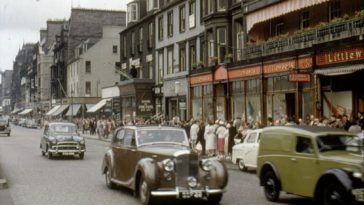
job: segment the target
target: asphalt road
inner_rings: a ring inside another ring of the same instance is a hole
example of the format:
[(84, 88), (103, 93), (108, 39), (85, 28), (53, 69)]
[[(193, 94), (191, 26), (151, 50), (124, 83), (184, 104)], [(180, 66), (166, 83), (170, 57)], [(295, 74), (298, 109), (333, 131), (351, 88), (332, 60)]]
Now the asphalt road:
[[(100, 169), (103, 155), (108, 145), (107, 142), (95, 140), (86, 140), (87, 150), (84, 161), (76, 158), (58, 158), (50, 160), (41, 156), (39, 146), (41, 130), (24, 128), (13, 126), (12, 137), (0, 136), (0, 165), (4, 174), (8, 181), (9, 188), (4, 190), (0, 190), (0, 205), (101, 205), (105, 204), (110, 205), (140, 205), (139, 201), (133, 195), (131, 191), (124, 189), (111, 190), (106, 187), (103, 176)], [(265, 200), (262, 188), (258, 186), (258, 180), (254, 172), (245, 173), (235, 170), (229, 170), (229, 182), (226, 193), (223, 198), (221, 205), (252, 205), (279, 204), (308, 205), (313, 203), (310, 200), (288, 195), (282, 195), (282, 199), (280, 203), (271, 203)], [(175, 204), (170, 202), (166, 202), (166, 204)], [(180, 204), (186, 204), (186, 202), (180, 202)]]

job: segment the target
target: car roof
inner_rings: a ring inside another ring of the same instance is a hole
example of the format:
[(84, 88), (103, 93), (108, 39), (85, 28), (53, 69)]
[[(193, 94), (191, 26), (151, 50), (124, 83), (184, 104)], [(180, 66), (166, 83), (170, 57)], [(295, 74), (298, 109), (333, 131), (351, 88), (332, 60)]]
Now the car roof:
[(159, 129), (167, 129), (172, 130), (170, 129), (177, 130), (185, 130), (182, 128), (172, 126), (168, 126), (152, 125), (128, 125), (126, 126), (121, 127), (118, 129), (125, 128), (126, 128), (138, 130), (142, 130)]
[(312, 126), (302, 126), (294, 125), (290, 125), (288, 126), (274, 126), (263, 128), (263, 133), (270, 132), (275, 132), (279, 131), (286, 132), (297, 132), (303, 134), (315, 136), (331, 133), (329, 134), (339, 134), (354, 135), (342, 129), (328, 127)]
[(67, 122), (52, 122), (48, 124), (49, 126), (56, 125), (70, 125), (77, 126), (73, 123)]

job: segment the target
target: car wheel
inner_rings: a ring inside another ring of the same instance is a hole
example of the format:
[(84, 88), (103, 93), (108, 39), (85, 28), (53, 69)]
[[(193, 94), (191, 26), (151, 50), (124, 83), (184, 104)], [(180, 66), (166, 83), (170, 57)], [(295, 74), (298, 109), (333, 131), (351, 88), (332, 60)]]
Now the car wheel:
[(326, 205), (345, 205), (351, 204), (349, 195), (348, 193), (342, 185), (338, 182), (334, 182), (329, 184), (323, 189), (323, 204)]
[(149, 205), (153, 204), (153, 202), (150, 189), (148, 186), (147, 182), (145, 181), (143, 177), (141, 177), (139, 183), (139, 197), (143, 205)]
[(42, 150), (41, 152), (42, 156), (45, 156), (45, 152)]
[(10, 134), (10, 133), (8, 133), (7, 135), (9, 138)]
[(46, 150), (48, 159), (52, 159), (53, 158), (52, 153), (48, 151), (48, 145)]
[(106, 168), (105, 175), (105, 180), (107, 187), (111, 189), (115, 189), (116, 187), (116, 186), (111, 180), (111, 174), (108, 168)]
[(273, 172), (274, 171), (267, 171), (264, 175), (263, 179), (264, 193), (266, 198), (270, 201), (271, 201), (275, 202), (279, 200), (280, 191), (279, 187), (279, 183), (277, 179), (277, 178)]
[(219, 204), (219, 203), (221, 200), (223, 195), (221, 194), (212, 194), (214, 195), (209, 195), (207, 199), (208, 203), (211, 204), (216, 205), (214, 204)]
[(239, 169), (242, 171), (247, 171), (247, 167), (245, 166), (244, 161), (243, 159), (239, 159), (237, 164), (238, 164)]
[(79, 159), (82, 159), (80, 160), (84, 159), (84, 153), (82, 152), (83, 153), (79, 153)]

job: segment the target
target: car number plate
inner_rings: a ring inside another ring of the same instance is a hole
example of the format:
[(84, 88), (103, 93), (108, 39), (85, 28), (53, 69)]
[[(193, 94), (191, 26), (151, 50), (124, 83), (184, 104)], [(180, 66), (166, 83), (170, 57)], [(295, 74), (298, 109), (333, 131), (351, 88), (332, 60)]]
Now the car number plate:
[(352, 189), (352, 193), (355, 197), (356, 201), (364, 202), (364, 189), (354, 189), (353, 191)]
[(66, 155), (74, 155), (74, 153), (72, 152), (64, 152), (61, 154)]
[(202, 198), (203, 196), (203, 192), (201, 191), (197, 191), (192, 190), (188, 191), (183, 191), (181, 194), (183, 199), (184, 198)]

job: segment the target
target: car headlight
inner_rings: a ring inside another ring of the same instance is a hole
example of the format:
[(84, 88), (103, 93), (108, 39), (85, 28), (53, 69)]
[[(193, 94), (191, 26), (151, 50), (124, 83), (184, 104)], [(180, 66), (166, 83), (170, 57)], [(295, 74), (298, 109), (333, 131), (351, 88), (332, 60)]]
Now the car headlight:
[(80, 142), (79, 140), (80, 144), (83, 144), (81, 145), (85, 144), (85, 141), (82, 139)]
[(56, 144), (57, 143), (57, 139), (53, 137), (50, 137), (49, 139), (52, 144)]
[(352, 175), (354, 176), (352, 177), (358, 178), (362, 178), (362, 173), (358, 172), (359, 171), (354, 171)]
[(201, 168), (205, 171), (207, 172), (211, 170), (212, 168), (212, 161), (208, 159), (204, 159), (206, 160), (202, 160), (201, 163)]
[(166, 171), (170, 172), (174, 170), (174, 162), (170, 159), (165, 159), (167, 160), (163, 160), (162, 163), (165, 171)]

